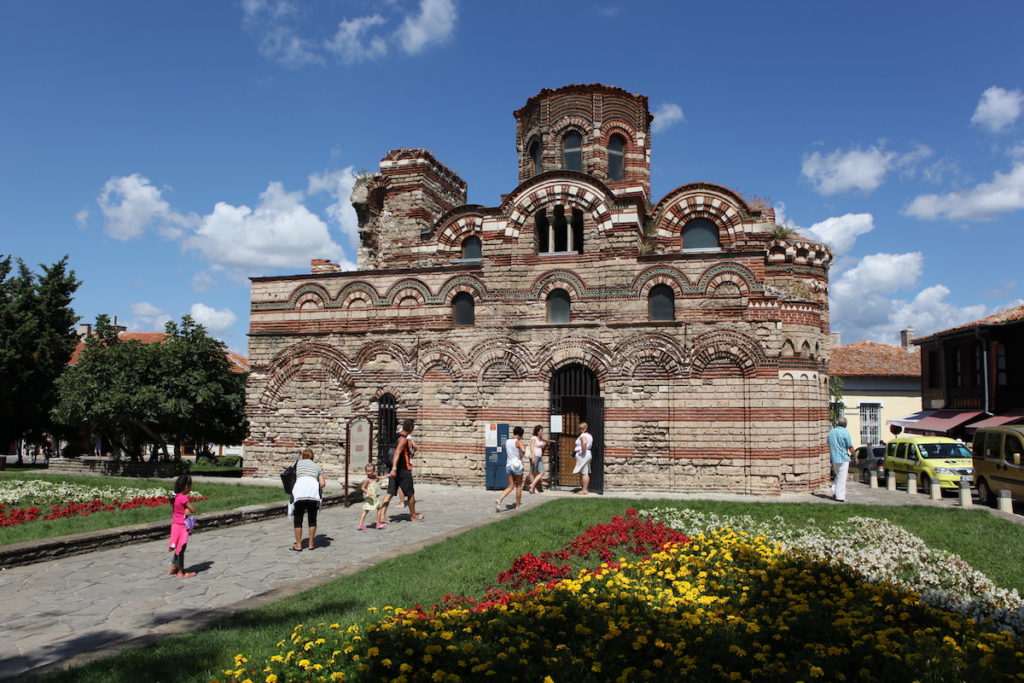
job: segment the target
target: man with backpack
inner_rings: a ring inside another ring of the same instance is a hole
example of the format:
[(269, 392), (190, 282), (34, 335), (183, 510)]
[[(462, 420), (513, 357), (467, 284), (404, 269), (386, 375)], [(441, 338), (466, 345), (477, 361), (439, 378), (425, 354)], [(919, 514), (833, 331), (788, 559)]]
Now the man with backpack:
[[(411, 462), (413, 448), (409, 437), (415, 426), (414, 420), (408, 418), (403, 423), (391, 462), (391, 468), (388, 474), (389, 479), (387, 493), (381, 503), (382, 513), (381, 517), (386, 520), (388, 506), (392, 498), (401, 490), (405, 495), (410, 515), (410, 521), (420, 521), (424, 519), (423, 515), (416, 513), (414, 489)], [(378, 529), (386, 525), (386, 521), (384, 525), (378, 524)]]

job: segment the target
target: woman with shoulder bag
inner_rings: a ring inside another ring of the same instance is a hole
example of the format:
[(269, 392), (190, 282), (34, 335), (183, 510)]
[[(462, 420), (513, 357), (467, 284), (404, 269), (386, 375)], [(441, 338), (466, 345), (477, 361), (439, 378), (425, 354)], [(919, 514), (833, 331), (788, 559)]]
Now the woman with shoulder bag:
[(525, 447), (522, 441), (524, 430), (518, 426), (513, 429), (513, 436), (507, 440), (505, 445), (506, 455), (506, 473), (508, 477), (508, 486), (495, 502), (496, 512), (501, 512), (503, 500), (515, 489), (515, 509), (520, 509), (522, 504), (522, 494), (524, 467), (522, 458), (525, 453)]
[(306, 448), (301, 451), (301, 459), (295, 464), (295, 479), (288, 511), (293, 520), (295, 542), (291, 550), (302, 551), (302, 528), (304, 516), (308, 519), (309, 534), (307, 548), (312, 551), (315, 547), (315, 538), (318, 513), (322, 503), (322, 491), (326, 484), (321, 467), (313, 461), (314, 454), (311, 449)]

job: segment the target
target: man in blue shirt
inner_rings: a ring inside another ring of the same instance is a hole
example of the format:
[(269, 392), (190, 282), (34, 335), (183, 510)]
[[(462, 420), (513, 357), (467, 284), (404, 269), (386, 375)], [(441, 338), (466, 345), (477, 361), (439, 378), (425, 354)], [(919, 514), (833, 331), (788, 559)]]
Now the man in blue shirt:
[(845, 503), (846, 495), (846, 484), (853, 448), (852, 440), (849, 432), (846, 428), (848, 421), (844, 418), (839, 418), (837, 425), (831, 429), (827, 436), (834, 479), (832, 490), (835, 500)]

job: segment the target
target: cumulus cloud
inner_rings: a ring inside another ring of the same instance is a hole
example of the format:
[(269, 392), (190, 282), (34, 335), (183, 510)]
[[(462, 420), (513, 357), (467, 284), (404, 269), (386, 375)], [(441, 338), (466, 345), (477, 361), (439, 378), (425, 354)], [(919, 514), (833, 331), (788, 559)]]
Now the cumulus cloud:
[[(385, 2), (375, 4), (375, 13), (359, 16), (325, 17), (324, 13), (331, 11), (330, 6), (299, 3), (289, 0), (242, 0), (243, 26), (258, 39), (260, 53), (268, 59), (289, 67), (322, 64), (330, 57), (346, 65), (382, 58), (396, 48), (409, 55), (419, 54), (430, 47), (448, 42), (454, 33), (458, 15), (454, 0), (421, 0), (411, 12), (408, 3)], [(310, 26), (336, 26), (330, 34), (314, 34)], [(313, 12), (319, 16), (309, 18)]]
[(312, 196), (322, 193), (326, 193), (335, 200), (326, 208), (326, 212), (330, 219), (337, 225), (352, 247), (356, 247), (358, 243), (358, 222), (356, 213), (349, 199), (351, 195), (355, 180), (355, 175), (351, 166), (340, 170), (310, 174), (308, 181), (308, 194)]
[(110, 236), (123, 241), (138, 237), (148, 228), (152, 227), (165, 237), (176, 238), (182, 234), (182, 228), (193, 226), (196, 222), (196, 217), (179, 214), (171, 209), (170, 205), (163, 197), (160, 189), (152, 185), (149, 179), (137, 173), (126, 176), (109, 178), (96, 200), (105, 219), (104, 230)]
[(902, 211), (906, 215), (927, 220), (933, 220), (943, 218), (951, 220), (969, 219), (982, 220), (991, 218), (999, 214), (1024, 209), (1024, 162), (1017, 162), (1009, 173), (996, 172), (992, 181), (979, 184), (968, 190), (952, 192), (945, 194), (928, 194), (916, 196)]
[(846, 214), (842, 216), (831, 217), (815, 224), (805, 230), (812, 237), (827, 244), (832, 248), (834, 255), (838, 257), (849, 252), (859, 236), (874, 230), (873, 215), (869, 213), (860, 214)]
[(192, 318), (198, 323), (204, 326), (209, 333), (214, 334), (220, 334), (228, 330), (237, 321), (237, 317), (230, 309), (226, 308), (218, 310), (199, 302), (192, 304), (190, 312)]
[(662, 103), (653, 111), (654, 119), (652, 125), (652, 132), (659, 133), (684, 120), (685, 116), (683, 110), (679, 105), (672, 103)]
[(983, 92), (971, 120), (972, 123), (995, 133), (1002, 132), (1011, 126), (1020, 115), (1024, 106), (1024, 92), (1018, 89), (1012, 90), (1007, 90), (997, 86), (992, 86)]
[(280, 182), (271, 182), (262, 194), (255, 209), (218, 202), (212, 213), (204, 216), (198, 229), (183, 242), (186, 249), (196, 249), (209, 261), (242, 270), (247, 273), (264, 273), (269, 270), (290, 268), (308, 269), (310, 258), (326, 258), (344, 262), (343, 249), (331, 240), (326, 223), (303, 204), (302, 192), (287, 192)]
[(164, 310), (148, 302), (138, 302), (131, 305), (131, 309), (133, 320), (129, 327), (134, 331), (162, 331), (167, 322), (171, 320), (171, 316)]
[(397, 32), (397, 37), (404, 51), (408, 54), (417, 54), (430, 45), (443, 43), (449, 40), (453, 34), (457, 15), (456, 9), (452, 0), (421, 0), (418, 14), (405, 17)]
[(802, 165), (802, 173), (820, 195), (830, 195), (853, 190), (859, 190), (868, 193), (880, 186), (886, 173), (896, 157), (895, 153), (885, 151), (875, 145), (867, 149), (837, 150), (825, 156), (818, 151), (804, 157)]
[(211, 274), (206, 271), (199, 271), (193, 275), (191, 282), (192, 289), (196, 291), (203, 292), (210, 291), (216, 287), (217, 281)]

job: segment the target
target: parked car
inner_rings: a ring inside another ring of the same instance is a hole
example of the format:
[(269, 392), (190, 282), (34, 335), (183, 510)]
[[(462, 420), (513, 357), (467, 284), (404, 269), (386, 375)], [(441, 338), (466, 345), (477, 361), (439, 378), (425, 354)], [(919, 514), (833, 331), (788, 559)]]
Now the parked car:
[(886, 446), (886, 454), (884, 467), (888, 476), (893, 476), (898, 484), (907, 482), (909, 472), (916, 475), (919, 490), (926, 492), (930, 491), (932, 481), (937, 481), (943, 489), (958, 489), (962, 480), (972, 482), (973, 478), (972, 452), (962, 443), (948, 437), (907, 436), (891, 440)]
[(860, 471), (859, 478), (862, 483), (869, 483), (871, 469), (878, 473), (878, 482), (884, 482), (885, 474), (884, 466), (885, 456), (885, 445), (876, 445), (872, 446), (862, 445), (855, 450), (853, 466)]
[(982, 502), (995, 506), (997, 491), (1007, 489), (1014, 500), (1024, 501), (1024, 433), (1024, 426), (1002, 426), (978, 429), (974, 437), (973, 448), (974, 452), (973, 461), (978, 495)]

